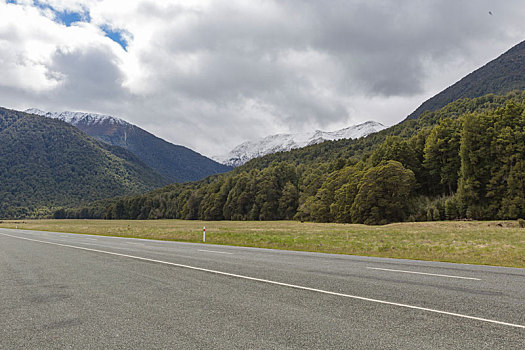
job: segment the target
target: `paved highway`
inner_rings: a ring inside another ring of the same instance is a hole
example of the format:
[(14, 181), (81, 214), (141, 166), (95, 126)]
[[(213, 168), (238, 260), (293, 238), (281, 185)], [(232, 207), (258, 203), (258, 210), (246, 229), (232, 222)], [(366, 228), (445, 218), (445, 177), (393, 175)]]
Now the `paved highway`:
[(525, 349), (525, 269), (519, 269), (286, 251), (46, 232), (0, 229), (0, 349), (137, 349), (141, 348), (216, 349), (240, 348), (258, 349)]

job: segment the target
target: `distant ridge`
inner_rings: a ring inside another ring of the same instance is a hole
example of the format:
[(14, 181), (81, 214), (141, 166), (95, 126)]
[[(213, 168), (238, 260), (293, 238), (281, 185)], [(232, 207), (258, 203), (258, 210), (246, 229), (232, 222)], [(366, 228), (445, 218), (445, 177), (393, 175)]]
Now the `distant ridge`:
[(61, 120), (73, 125), (89, 135), (112, 145), (123, 147), (133, 153), (145, 163), (165, 177), (171, 182), (178, 182), (195, 181), (214, 174), (230, 171), (231, 167), (216, 162), (186, 147), (170, 143), (122, 119), (107, 115), (78, 112), (47, 112), (32, 107), (24, 112)]
[(464, 77), (462, 79), (426, 101), (407, 117), (407, 119), (413, 119), (418, 118), (424, 111), (435, 111), (458, 99), (479, 97), (490, 93), (499, 95), (503, 95), (511, 91), (518, 90), (525, 90), (525, 40), (487, 64)]
[(227, 155), (214, 157), (214, 159), (223, 164), (236, 167), (242, 165), (251, 159), (261, 157), (273, 153), (287, 151), (320, 143), (329, 140), (352, 139), (363, 137), (375, 132), (385, 129), (386, 127), (379, 122), (369, 121), (364, 123), (352, 126), (339, 130), (331, 132), (327, 132), (318, 130), (312, 132), (292, 134), (281, 134), (273, 135), (260, 139), (251, 141), (247, 141), (237, 146), (231, 151)]

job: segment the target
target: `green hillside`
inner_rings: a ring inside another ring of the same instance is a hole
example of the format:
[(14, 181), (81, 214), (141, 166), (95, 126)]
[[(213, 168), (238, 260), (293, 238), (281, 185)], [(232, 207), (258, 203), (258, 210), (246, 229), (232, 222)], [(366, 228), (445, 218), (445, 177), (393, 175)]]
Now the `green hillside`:
[(459, 219), (514, 219), (525, 215), (525, 92), (516, 92), (501, 96), (489, 95), (473, 99), (462, 99), (433, 112), (426, 112), (418, 119), (410, 120), (362, 139), (327, 142), (296, 150), (270, 155), (253, 160), (229, 173), (210, 177), (200, 182), (171, 185), (145, 195), (125, 198), (109, 204), (99, 204), (88, 208), (58, 212), (55, 217), (97, 217), (131, 219), (175, 218), (213, 220), (266, 220), (293, 219), (323, 222), (342, 222), (380, 224), (396, 221)]
[(434, 111), (441, 108), (454, 101), (463, 98), (473, 98), (482, 96), (488, 94), (498, 94), (502, 95), (511, 91), (520, 90), (525, 90), (525, 41), (515, 46), (491, 62), (473, 72), (438, 94), (426, 101), (406, 118), (411, 119), (417, 118), (426, 111)]
[(122, 148), (111, 146), (90, 137), (74, 127), (64, 122), (11, 110), (0, 108), (0, 218), (15, 218), (47, 213), (59, 206), (76, 206), (99, 199), (145, 192), (166, 184), (167, 180), (142, 163), (137, 157)]

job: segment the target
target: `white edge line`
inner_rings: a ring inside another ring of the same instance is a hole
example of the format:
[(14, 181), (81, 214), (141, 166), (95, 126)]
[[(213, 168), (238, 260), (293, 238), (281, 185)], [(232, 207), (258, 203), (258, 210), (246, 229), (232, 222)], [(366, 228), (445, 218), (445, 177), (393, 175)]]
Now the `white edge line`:
[(229, 252), (216, 251), (210, 250), (206, 250), (200, 249), (197, 251), (202, 252), (208, 252), (212, 253), (225, 254), (233, 255), (233, 253)]
[(460, 279), (475, 280), (482, 280), (478, 278), (468, 277), (456, 276), (450, 275), (438, 274), (421, 272), (413, 271), (399, 270), (383, 268), (371, 267), (365, 267), (368, 269), (378, 270), (396, 272), (425, 275), (443, 277)]
[(19, 239), (60, 246), (106, 254), (130, 258), (145, 261), (163, 264), (199, 271), (254, 281), (260, 282), (302, 290), (310, 291), (330, 295), (371, 302), (382, 304), (395, 306), (424, 311), (457, 317), (479, 321), (512, 327), (516, 328), (525, 329), (525, 325), (516, 324), (494, 320), (472, 316), (445, 311), (399, 303), (364, 297), (323, 290), (319, 289), (296, 285), (264, 279), (247, 276), (192, 266), (153, 259), (101, 250), (45, 241), (15, 236), (3, 233), (1, 235)]

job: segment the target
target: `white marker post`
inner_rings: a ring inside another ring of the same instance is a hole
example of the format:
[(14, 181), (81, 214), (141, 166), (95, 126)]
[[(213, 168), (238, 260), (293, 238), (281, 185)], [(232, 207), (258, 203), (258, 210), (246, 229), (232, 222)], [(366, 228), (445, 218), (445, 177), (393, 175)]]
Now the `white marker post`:
[(203, 228), (203, 242), (207, 241), (206, 240), (206, 234), (205, 225)]

